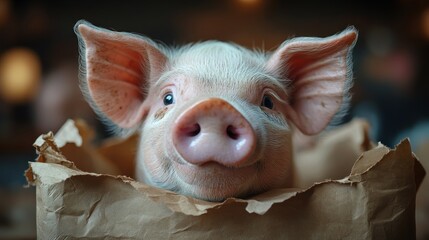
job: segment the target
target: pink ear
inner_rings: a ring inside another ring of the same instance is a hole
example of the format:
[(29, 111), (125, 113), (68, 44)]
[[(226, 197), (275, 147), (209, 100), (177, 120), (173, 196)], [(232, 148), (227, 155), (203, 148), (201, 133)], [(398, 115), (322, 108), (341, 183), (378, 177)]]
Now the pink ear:
[(85, 72), (85, 79), (83, 87), (88, 89), (89, 97), (94, 108), (121, 128), (130, 128), (134, 127), (143, 120), (146, 111), (143, 106), (143, 102), (146, 98), (145, 91), (151, 83), (158, 78), (166, 63), (166, 56), (158, 50), (152, 41), (143, 37), (126, 33), (115, 32), (95, 27), (88, 23), (81, 21), (75, 25), (75, 30), (79, 38), (81, 50), (81, 57), (85, 60), (82, 65)]
[(350, 82), (352, 77), (351, 68), (351, 50), (355, 43), (357, 38), (357, 31), (353, 28), (348, 28), (341, 33), (327, 38), (296, 38), (286, 42), (275, 51), (268, 61), (266, 67), (270, 71), (277, 74), (290, 85), (288, 85), (290, 94), (289, 105), (287, 110), (289, 119), (305, 134), (315, 134), (323, 130), (331, 120), (335, 114), (340, 108), (351, 84)]

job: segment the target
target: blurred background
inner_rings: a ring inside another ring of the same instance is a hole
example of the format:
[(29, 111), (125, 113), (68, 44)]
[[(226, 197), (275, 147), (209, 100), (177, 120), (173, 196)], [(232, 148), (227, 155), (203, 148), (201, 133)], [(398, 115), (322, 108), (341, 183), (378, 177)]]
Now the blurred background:
[(29, 162), (37, 158), (32, 144), (40, 134), (58, 130), (67, 118), (82, 117), (98, 129), (100, 138), (109, 136), (82, 98), (78, 85), (78, 48), (73, 26), (80, 19), (85, 19), (98, 26), (114, 30), (140, 33), (165, 43), (178, 45), (190, 42), (211, 39), (230, 41), (252, 48), (273, 50), (286, 39), (296, 36), (329, 36), (353, 24), (359, 31), (359, 39), (354, 51), (354, 70), (355, 82), (351, 109), (344, 122), (356, 117), (366, 118), (371, 124), (371, 138), (392, 147), (405, 137), (410, 137), (414, 151), (419, 151), (429, 140), (429, 4), (428, 0), (334, 1), (231, 0), (183, 1), (75, 1), (0, 0), (0, 239), (32, 239), (36, 237), (35, 188), (22, 188), (26, 183), (23, 173)]

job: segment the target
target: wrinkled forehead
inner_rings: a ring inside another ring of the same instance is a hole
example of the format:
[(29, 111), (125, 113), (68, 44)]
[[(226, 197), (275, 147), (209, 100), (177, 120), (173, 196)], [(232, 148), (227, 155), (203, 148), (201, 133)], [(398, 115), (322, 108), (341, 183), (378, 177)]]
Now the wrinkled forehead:
[(265, 69), (266, 58), (265, 54), (251, 51), (237, 45), (219, 42), (206, 42), (193, 45), (187, 46), (177, 51), (175, 55), (171, 56), (171, 68), (168, 75), (179, 75), (184, 76), (192, 81), (192, 85), (202, 90), (227, 92), (248, 91), (253, 89), (257, 90), (258, 87), (264, 85), (272, 85), (272, 87), (281, 87), (280, 83), (275, 77), (270, 75)]

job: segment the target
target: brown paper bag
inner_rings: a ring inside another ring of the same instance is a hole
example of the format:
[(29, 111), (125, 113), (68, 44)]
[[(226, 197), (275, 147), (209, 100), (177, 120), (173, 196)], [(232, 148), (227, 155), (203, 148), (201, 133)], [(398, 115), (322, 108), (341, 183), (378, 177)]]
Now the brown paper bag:
[[(295, 178), (295, 184), (297, 187), (306, 188), (312, 185), (316, 182), (320, 182), (328, 178), (333, 179), (340, 179), (349, 175), (354, 163), (362, 153), (376, 147), (369, 139), (369, 127), (366, 121), (356, 119), (348, 124), (337, 128), (333, 131), (323, 132), (322, 134), (313, 136), (294, 135), (294, 146)], [(304, 138), (306, 145), (298, 143)]]
[[(416, 221), (417, 239), (421, 240), (425, 240), (429, 239), (429, 179), (427, 176), (421, 184), (418, 192), (416, 198)], [(429, 169), (429, 141), (426, 141), (416, 148), (416, 155), (421, 159), (421, 163), (425, 169)]]
[[(404, 139), (393, 151), (381, 144), (362, 154), (355, 162), (349, 174), (345, 178), (334, 180), (325, 180), (305, 189), (277, 189), (246, 199), (228, 199), (221, 203), (207, 202), (149, 186), (135, 181), (129, 177), (115, 174), (119, 173), (132, 176), (131, 168), (133, 161), (127, 153), (123, 158), (118, 154), (136, 139), (108, 142), (99, 149), (90, 147), (84, 137), (89, 132), (82, 123), (70, 121), (55, 137), (50, 133), (39, 137), (34, 144), (39, 155), (37, 162), (31, 162), (26, 174), (29, 183), (36, 186), (37, 202), (37, 230), (39, 239), (64, 238), (149, 239), (411, 239), (415, 238), (415, 197), (417, 189), (425, 173), (422, 167), (411, 152), (409, 141)], [(88, 171), (82, 171), (78, 165), (66, 159), (71, 155), (77, 155), (92, 163), (83, 163)], [(111, 154), (115, 159), (105, 160)], [(105, 167), (103, 161), (108, 161)]]

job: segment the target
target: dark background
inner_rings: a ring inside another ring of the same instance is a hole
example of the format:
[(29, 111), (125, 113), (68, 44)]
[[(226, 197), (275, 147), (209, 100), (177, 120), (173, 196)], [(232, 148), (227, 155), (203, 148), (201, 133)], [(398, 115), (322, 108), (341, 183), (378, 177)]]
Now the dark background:
[[(35, 159), (36, 155), (32, 145), (37, 136), (51, 130), (55, 132), (67, 118), (82, 117), (99, 130), (99, 138), (109, 135), (98, 121), (81, 96), (78, 86), (78, 64), (77, 41), (72, 27), (80, 19), (85, 19), (98, 26), (115, 30), (140, 33), (165, 43), (178, 45), (195, 41), (215, 39), (235, 42), (251, 48), (274, 49), (286, 39), (296, 36), (329, 36), (353, 24), (359, 31), (359, 39), (354, 51), (355, 84), (352, 90), (353, 100), (349, 115), (343, 121), (348, 121), (354, 117), (365, 117), (372, 126), (371, 136), (374, 141), (380, 141), (393, 148), (403, 137), (410, 137), (414, 149), (429, 139), (429, 6), (429, 2), (424, 0), (360, 1), (285, 1), (275, 0), (147, 1), (22, 1), (0, 0), (0, 238), (9, 239), (35, 238), (35, 197), (34, 188), (22, 188), (26, 183), (23, 173), (27, 166), (27, 162)], [(18, 86), (17, 80), (10, 80), (13, 85), (6, 85), (9, 70), (17, 77), (17, 72), (28, 71), (31, 79)], [(12, 62), (21, 66), (13, 70)], [(15, 93), (14, 86), (22, 89)]]

